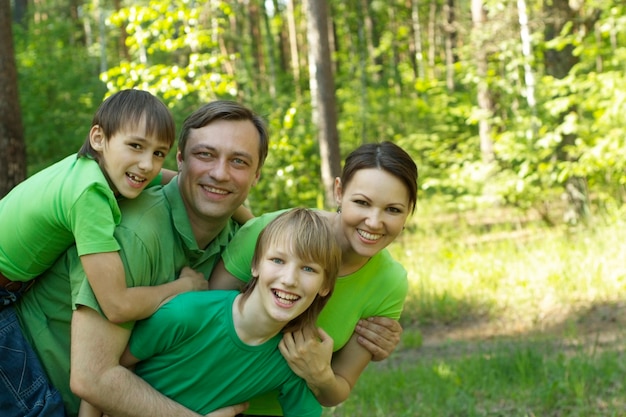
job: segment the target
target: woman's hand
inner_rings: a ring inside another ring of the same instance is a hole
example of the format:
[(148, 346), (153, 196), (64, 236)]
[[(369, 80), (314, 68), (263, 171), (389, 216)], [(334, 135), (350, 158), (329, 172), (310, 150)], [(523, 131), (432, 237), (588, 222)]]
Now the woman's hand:
[(372, 361), (380, 361), (385, 359), (391, 355), (399, 343), (403, 329), (398, 321), (385, 317), (371, 317), (364, 320), (360, 320), (355, 330), (358, 335), (358, 342), (372, 354)]
[(331, 366), (331, 362), (333, 351), (333, 340), (327, 333), (320, 329), (306, 328), (298, 331), (285, 333), (282, 340), (279, 344), (279, 349), (287, 361), (290, 367), (297, 375), (306, 380), (309, 386), (315, 386), (319, 384), (321, 379), (325, 379), (334, 378)]

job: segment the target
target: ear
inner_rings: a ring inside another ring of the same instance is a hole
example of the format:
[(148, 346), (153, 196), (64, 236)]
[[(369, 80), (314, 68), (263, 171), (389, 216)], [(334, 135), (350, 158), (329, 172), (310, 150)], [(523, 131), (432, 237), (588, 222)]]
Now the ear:
[(319, 292), (318, 293), (321, 297), (325, 297), (330, 293), (330, 289), (326, 286), (322, 288), (321, 288)]
[(334, 183), (334, 194), (336, 201), (337, 205), (341, 205), (341, 201), (343, 196), (343, 193), (341, 179), (338, 177), (336, 177)]
[(253, 277), (258, 277), (258, 271), (256, 266), (252, 266), (251, 271), (252, 278)]
[(182, 167), (183, 161), (183, 157), (182, 152), (178, 148), (176, 156), (177, 166), (178, 171), (180, 172)]
[(252, 184), (253, 187), (256, 186), (259, 180), (261, 175), (261, 171), (259, 169), (256, 173), (255, 178)]
[(93, 149), (98, 152), (102, 152), (104, 149), (106, 141), (106, 138), (103, 132), (101, 127), (99, 125), (95, 125), (91, 127), (89, 135), (90, 144)]

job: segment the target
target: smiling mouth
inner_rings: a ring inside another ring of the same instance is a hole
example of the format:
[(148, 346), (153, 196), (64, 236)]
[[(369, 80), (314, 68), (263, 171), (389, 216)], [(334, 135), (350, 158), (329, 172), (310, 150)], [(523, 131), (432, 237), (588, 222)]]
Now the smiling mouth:
[(376, 241), (380, 239), (385, 235), (381, 234), (376, 234), (368, 232), (365, 231), (361, 229), (357, 229), (358, 234), (362, 237), (367, 240), (374, 241)]
[(144, 177), (138, 176), (134, 174), (130, 173), (126, 173), (127, 178), (128, 178), (133, 182), (137, 184), (141, 184), (146, 181), (146, 178)]
[(301, 298), (301, 297), (298, 296), (294, 294), (288, 293), (278, 290), (274, 289), (272, 291), (274, 295), (281, 303), (286, 304), (292, 305), (293, 304)]
[(202, 186), (202, 188), (208, 192), (216, 194), (225, 195), (229, 194), (230, 193), (226, 190), (216, 188), (209, 186)]

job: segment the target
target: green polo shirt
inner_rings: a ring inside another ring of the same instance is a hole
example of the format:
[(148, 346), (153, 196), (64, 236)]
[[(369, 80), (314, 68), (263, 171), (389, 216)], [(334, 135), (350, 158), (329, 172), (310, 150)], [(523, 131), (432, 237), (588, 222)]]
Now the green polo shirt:
[(27, 281), (43, 273), (52, 266), (56, 259), (72, 245), (76, 244), (80, 255), (116, 251), (120, 248), (114, 237), (115, 226), (120, 223), (120, 212), (117, 201), (101, 169), (96, 161), (85, 157), (78, 158), (73, 154), (41, 171), (19, 184), (6, 196), (0, 200), (0, 272), (9, 279), (16, 281)]
[[(207, 248), (202, 249), (197, 246), (179, 190), (176, 178), (167, 185), (146, 190), (136, 199), (120, 202), (122, 221), (115, 231), (115, 237), (121, 245), (121, 257), (125, 268), (128, 287), (162, 284), (173, 280), (185, 265), (204, 273), (208, 278), (221, 253), (239, 227), (232, 219)], [(72, 246), (15, 306), (26, 336), (39, 356), (53, 385), (61, 392), (69, 414), (77, 415), (79, 399), (72, 394), (69, 387), (70, 349), (70, 328), (72, 311), (79, 305), (85, 305), (101, 312), (81, 265), (76, 249)], [(130, 328), (135, 323), (125, 323), (124, 327)]]

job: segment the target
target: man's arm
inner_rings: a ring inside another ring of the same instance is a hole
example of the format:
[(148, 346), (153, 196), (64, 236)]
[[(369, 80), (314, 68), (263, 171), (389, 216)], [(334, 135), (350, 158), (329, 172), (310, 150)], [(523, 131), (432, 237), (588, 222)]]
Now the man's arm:
[(371, 317), (365, 320), (360, 320), (354, 332), (358, 335), (358, 343), (368, 350), (372, 355), (372, 361), (382, 361), (391, 355), (399, 343), (403, 330), (398, 321), (387, 317)]
[[(164, 416), (175, 417), (199, 416), (200, 415), (171, 400), (157, 391), (130, 370), (120, 365), (120, 358), (126, 347), (130, 336), (130, 331), (112, 323), (91, 308), (81, 306), (73, 313), (71, 337), (71, 364), (70, 387), (75, 394), (107, 414), (119, 417), (141, 417), (145, 416), (158, 417)], [(246, 410), (249, 404), (238, 404), (213, 411), (204, 417), (233, 417)]]
[(71, 365), (70, 386), (73, 392), (107, 414), (119, 417), (163, 416), (198, 417), (199, 415), (162, 395), (139, 377), (118, 363), (130, 336), (130, 331), (110, 322), (93, 309), (81, 306), (73, 313), (71, 339)]

